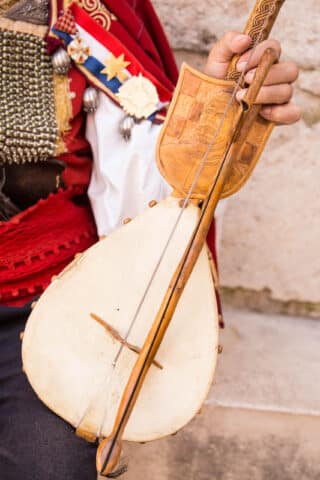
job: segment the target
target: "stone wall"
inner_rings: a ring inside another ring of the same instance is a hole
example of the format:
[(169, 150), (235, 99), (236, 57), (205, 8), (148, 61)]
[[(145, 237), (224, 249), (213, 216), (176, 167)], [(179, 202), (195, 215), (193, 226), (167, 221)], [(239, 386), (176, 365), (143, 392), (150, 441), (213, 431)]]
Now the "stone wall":
[[(320, 0), (292, 0), (285, 3), (280, 14), (272, 35), (281, 41), (283, 49), (282, 58), (297, 61), (301, 71), (296, 87), (295, 100), (303, 109), (303, 119), (298, 125), (276, 128), (259, 164), (247, 185), (236, 195), (229, 200), (224, 220), (220, 258), (221, 281), (227, 301), (257, 309), (278, 311), (319, 316), (320, 312), (320, 71)], [(163, 22), (178, 61), (184, 60), (201, 69), (211, 45), (227, 30), (242, 30), (254, 2), (249, 0), (154, 0), (155, 7)]]

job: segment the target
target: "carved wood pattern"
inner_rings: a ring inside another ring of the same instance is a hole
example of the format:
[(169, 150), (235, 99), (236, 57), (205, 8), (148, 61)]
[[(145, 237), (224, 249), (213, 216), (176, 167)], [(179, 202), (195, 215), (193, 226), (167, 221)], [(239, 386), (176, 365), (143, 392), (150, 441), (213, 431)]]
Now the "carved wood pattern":
[[(212, 139), (213, 133), (219, 124), (232, 93), (235, 85), (233, 81), (218, 80), (207, 76), (193, 69), (187, 65), (183, 65), (176, 90), (165, 122), (160, 135), (157, 148), (157, 159), (158, 167), (162, 175), (173, 188), (176, 195), (183, 197), (187, 194), (206, 151)], [(240, 136), (233, 149), (234, 161), (229, 177), (226, 181), (222, 194), (223, 198), (233, 193), (246, 181), (253, 169), (272, 129), (272, 124), (261, 117), (256, 118), (258, 111), (254, 107), (252, 120), (243, 126), (244, 138)], [(205, 165), (192, 194), (192, 199), (204, 199), (223, 158), (233, 127), (234, 121), (239, 105), (236, 100), (231, 108), (212, 149), (209, 153)]]
[[(253, 41), (254, 45), (261, 34), (260, 42), (266, 40), (268, 37), (279, 12), (285, 0), (258, 0), (255, 6), (244, 31), (244, 33), (250, 35)], [(226, 78), (228, 80), (233, 80), (237, 81), (240, 77), (241, 73), (236, 70), (236, 65), (240, 55), (235, 55), (230, 65)]]

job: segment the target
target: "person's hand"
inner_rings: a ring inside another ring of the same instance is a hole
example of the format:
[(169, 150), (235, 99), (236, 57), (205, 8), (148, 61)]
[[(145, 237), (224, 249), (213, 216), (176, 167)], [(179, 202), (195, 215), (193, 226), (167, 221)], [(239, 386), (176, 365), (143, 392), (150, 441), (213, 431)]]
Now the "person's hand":
[[(273, 65), (257, 98), (257, 103), (261, 103), (263, 106), (260, 114), (266, 119), (274, 122), (278, 124), (291, 124), (298, 121), (301, 116), (301, 109), (291, 101), (293, 90), (292, 83), (297, 79), (299, 71), (297, 65), (292, 62), (280, 62)], [(263, 42), (257, 46), (249, 63), (246, 67), (246, 62), (249, 59), (251, 50), (250, 46), (252, 42), (250, 37), (236, 32), (229, 32), (219, 41), (214, 45), (209, 55), (205, 70), (207, 74), (220, 79), (225, 78), (230, 62), (235, 53), (241, 55), (237, 64), (237, 70), (242, 71), (246, 68), (245, 81), (249, 84), (252, 82), (255, 70), (260, 60), (265, 49), (272, 47), (277, 51), (279, 59), (281, 52), (281, 47), (278, 41), (270, 39)], [(245, 94), (246, 89), (241, 89), (237, 94), (237, 99), (241, 100)]]

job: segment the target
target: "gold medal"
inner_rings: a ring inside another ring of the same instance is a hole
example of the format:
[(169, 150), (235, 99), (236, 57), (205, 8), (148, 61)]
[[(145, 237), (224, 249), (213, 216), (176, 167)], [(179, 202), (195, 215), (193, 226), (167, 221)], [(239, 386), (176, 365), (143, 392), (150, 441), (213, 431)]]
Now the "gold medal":
[(74, 62), (78, 64), (83, 64), (88, 58), (91, 54), (91, 50), (80, 37), (76, 36), (73, 41), (70, 42), (67, 49), (68, 53)]
[(117, 95), (120, 105), (126, 113), (133, 116), (138, 119), (147, 118), (158, 109), (159, 101), (159, 97), (156, 89), (152, 82), (140, 74), (137, 76), (133, 76), (120, 87)]
[(111, 53), (109, 58), (105, 62), (105, 68), (100, 72), (107, 75), (107, 80), (109, 81), (116, 77), (118, 78), (120, 82), (124, 82), (127, 78), (127, 75), (125, 71), (125, 68), (130, 65), (130, 62), (124, 59), (124, 54), (122, 54), (118, 57), (116, 57)]

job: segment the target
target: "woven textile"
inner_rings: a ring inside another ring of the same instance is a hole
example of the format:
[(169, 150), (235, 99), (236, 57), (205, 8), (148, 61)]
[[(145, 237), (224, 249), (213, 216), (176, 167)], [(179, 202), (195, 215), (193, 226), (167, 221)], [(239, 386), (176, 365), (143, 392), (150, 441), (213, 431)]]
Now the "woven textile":
[(68, 8), (58, 20), (56, 24), (57, 29), (70, 34), (71, 35), (76, 34), (77, 30), (74, 18), (72, 13), (70, 9)]
[(55, 194), (50, 194), (46, 200), (41, 200), (35, 205), (14, 217), (8, 222), (0, 222), (0, 305), (22, 305), (36, 296), (41, 294), (50, 282), (52, 276), (57, 274), (73, 259), (75, 254), (84, 250), (90, 246), (97, 240), (95, 227), (90, 208), (83, 197), (78, 197), (77, 193), (81, 193), (81, 189), (73, 188), (64, 191), (60, 190)]

